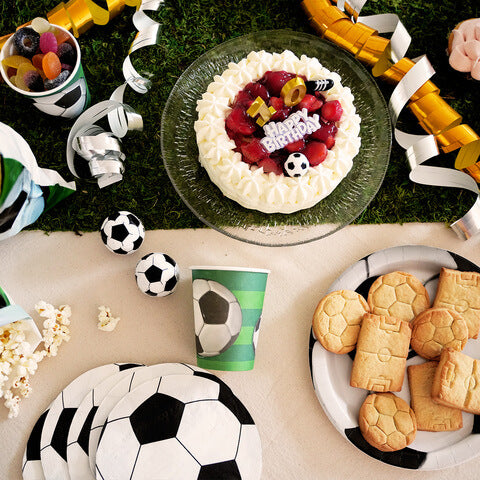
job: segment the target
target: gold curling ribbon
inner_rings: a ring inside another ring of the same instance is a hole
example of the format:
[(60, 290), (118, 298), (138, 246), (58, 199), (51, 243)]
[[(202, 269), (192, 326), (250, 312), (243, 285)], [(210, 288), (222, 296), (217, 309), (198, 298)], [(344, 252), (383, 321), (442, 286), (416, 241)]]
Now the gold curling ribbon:
[[(411, 59), (403, 58), (394, 64), (390, 59), (390, 40), (377, 35), (376, 31), (359, 22), (355, 23), (339, 9), (331, 4), (329, 0), (302, 0), (302, 6), (309, 18), (310, 23), (321, 35), (354, 54), (357, 59), (372, 67), (373, 74), (391, 83), (397, 84), (415, 63)], [(419, 121), (421, 126), (429, 133), (433, 134), (442, 151), (446, 153), (459, 149), (454, 167), (467, 173), (480, 183), (480, 162), (476, 162), (480, 155), (480, 137), (467, 125), (461, 124), (461, 116), (441, 98), (439, 88), (429, 80), (417, 90), (411, 98), (408, 106)], [(346, 11), (356, 19), (359, 13), (345, 2)], [(360, 26), (365, 34), (359, 35), (360, 30), (352, 26)]]

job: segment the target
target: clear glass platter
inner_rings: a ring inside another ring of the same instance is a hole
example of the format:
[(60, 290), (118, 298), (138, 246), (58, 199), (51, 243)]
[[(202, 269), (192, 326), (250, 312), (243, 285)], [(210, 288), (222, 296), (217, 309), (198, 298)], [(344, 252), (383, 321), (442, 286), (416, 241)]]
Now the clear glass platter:
[[(268, 246), (283, 246), (300, 244), (319, 239), (336, 232), (356, 219), (375, 196), (382, 183), (389, 161), (392, 137), (390, 119), (386, 103), (371, 74), (351, 55), (329, 42), (312, 35), (288, 30), (274, 30), (254, 33), (227, 41), (208, 51), (189, 66), (178, 80), (171, 92), (163, 112), (161, 128), (161, 149), (166, 170), (175, 189), (186, 204), (199, 219), (209, 226), (231, 237), (253, 244)], [(303, 54), (317, 58), (328, 69), (340, 74), (343, 85), (350, 88), (355, 98), (354, 104), (361, 119), (361, 132), (362, 146), (348, 175), (332, 193), (313, 207), (290, 214), (268, 214), (244, 208), (222, 194), (199, 163), (194, 124), (197, 118), (196, 105), (215, 75), (221, 74), (231, 62), (238, 62), (252, 51), (281, 52), (288, 49), (298, 56)]]

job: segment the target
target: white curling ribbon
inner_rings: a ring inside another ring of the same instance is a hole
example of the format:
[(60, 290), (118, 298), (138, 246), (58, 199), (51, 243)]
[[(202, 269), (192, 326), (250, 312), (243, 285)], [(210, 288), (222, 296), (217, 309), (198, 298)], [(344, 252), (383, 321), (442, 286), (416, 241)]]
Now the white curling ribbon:
[[(450, 226), (460, 238), (467, 239), (480, 232), (480, 192), (477, 182), (469, 175), (461, 171), (449, 168), (424, 166), (423, 163), (439, 154), (439, 150), (433, 135), (414, 135), (403, 132), (395, 127), (401, 112), (412, 96), (418, 89), (434, 75), (435, 71), (425, 55), (412, 60), (417, 63), (408, 71), (397, 85), (389, 101), (389, 109), (392, 119), (396, 141), (405, 149), (411, 171), (409, 177), (413, 182), (433, 186), (444, 186), (469, 190), (479, 195), (473, 206), (465, 215)], [(347, 3), (354, 9), (358, 21), (375, 29), (380, 33), (393, 33), (391, 40), (391, 55), (394, 62), (398, 62), (406, 53), (412, 39), (396, 14), (385, 14), (362, 17), (358, 15), (367, 0), (356, 0)], [(464, 33), (454, 30), (455, 40), (460, 41), (458, 33), (462, 33), (462, 40), (468, 42), (480, 36), (480, 26), (477, 31)], [(476, 54), (478, 46), (473, 44), (469, 46), (471, 55)], [(454, 54), (468, 56), (463, 45), (463, 51), (452, 52), (450, 59)], [(338, 0), (337, 7), (344, 11), (345, 0)], [(480, 62), (476, 61), (475, 67), (480, 79)]]

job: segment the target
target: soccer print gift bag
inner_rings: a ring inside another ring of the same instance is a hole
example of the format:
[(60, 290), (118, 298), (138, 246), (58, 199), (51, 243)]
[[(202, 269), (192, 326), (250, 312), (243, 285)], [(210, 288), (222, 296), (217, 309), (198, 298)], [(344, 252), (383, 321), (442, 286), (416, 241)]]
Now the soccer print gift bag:
[(38, 166), (34, 155), (24, 138), (7, 125), (0, 122), (0, 240), (13, 236), (26, 226), (35, 222), (42, 212), (50, 208), (75, 191), (75, 182), (66, 182), (56, 171), (41, 168)]

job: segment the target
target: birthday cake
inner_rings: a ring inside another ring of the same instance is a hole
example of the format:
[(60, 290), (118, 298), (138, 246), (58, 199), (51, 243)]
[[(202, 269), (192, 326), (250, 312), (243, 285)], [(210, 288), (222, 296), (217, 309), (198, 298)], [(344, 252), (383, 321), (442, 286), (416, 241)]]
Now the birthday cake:
[(268, 213), (290, 213), (311, 207), (331, 193), (349, 172), (360, 147), (360, 117), (355, 113), (354, 98), (349, 88), (342, 86), (340, 76), (322, 66), (318, 59), (303, 55), (299, 58), (290, 51), (273, 53), (252, 52), (238, 63), (230, 63), (222, 75), (216, 75), (197, 104), (198, 119), (195, 124), (200, 163), (206, 170), (210, 178), (224, 194), (244, 207)]

